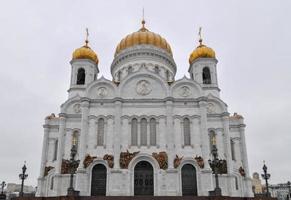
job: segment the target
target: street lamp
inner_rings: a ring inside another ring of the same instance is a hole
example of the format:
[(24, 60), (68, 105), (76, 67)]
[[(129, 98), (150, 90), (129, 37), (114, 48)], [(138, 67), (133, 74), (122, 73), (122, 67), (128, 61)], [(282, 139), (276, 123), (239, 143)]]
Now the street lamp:
[(262, 178), (265, 179), (266, 184), (266, 188), (267, 192), (266, 191), (266, 196), (269, 197), (269, 191), (268, 178), (269, 180), (271, 175), (268, 173), (267, 172), (267, 166), (265, 164), (265, 160), (264, 163), (262, 170), (263, 169), (264, 174), (261, 174)]
[(210, 160), (209, 158), (208, 162), (210, 166), (213, 170), (215, 175), (215, 186), (216, 184), (214, 191), (209, 191), (209, 195), (212, 196), (221, 196), (221, 188), (219, 187), (218, 172), (219, 167), (221, 164), (222, 160), (218, 159), (218, 155), (217, 150), (218, 152), (216, 145), (216, 141), (215, 137), (213, 137), (212, 142), (212, 150), (211, 152), (213, 156), (213, 160)]
[(19, 174), (19, 178), (22, 180), (21, 185), (20, 197), (23, 197), (23, 193), (24, 181), (28, 176), (28, 174), (25, 174), (27, 169), (26, 164), (26, 162), (24, 162), (24, 164), (22, 168), (22, 172), (23, 173)]
[(287, 200), (290, 200), (291, 190), (291, 183), (289, 180), (287, 183), (288, 191)]
[(0, 196), (0, 200), (5, 200), (6, 199), (6, 195), (4, 193), (4, 188), (6, 185), (5, 181), (2, 181), (1, 185), (0, 183), (2, 191), (1, 192)]
[(75, 170), (79, 163), (79, 161), (77, 161), (76, 162), (75, 157), (77, 153), (77, 149), (76, 145), (77, 141), (75, 140), (73, 140), (73, 144), (71, 150), (69, 165), (70, 175), (70, 185), (68, 189), (67, 190), (67, 196), (77, 196), (79, 195), (79, 191), (76, 191), (73, 186), (73, 180), (75, 172)]

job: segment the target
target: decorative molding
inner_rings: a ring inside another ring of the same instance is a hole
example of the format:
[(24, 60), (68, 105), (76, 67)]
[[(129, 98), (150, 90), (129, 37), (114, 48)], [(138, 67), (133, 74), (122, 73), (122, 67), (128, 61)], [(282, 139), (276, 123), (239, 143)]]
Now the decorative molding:
[(142, 96), (145, 96), (149, 94), (150, 94), (151, 90), (152, 92), (152, 87), (149, 81), (145, 80), (141, 80), (137, 83), (136, 88), (137, 95), (138, 94)]
[(72, 170), (75, 172), (77, 169), (79, 165), (80, 161), (80, 160), (77, 161), (75, 165), (71, 166), (70, 163), (70, 161), (65, 159), (62, 160), (61, 169), (61, 174), (69, 174), (71, 171)]

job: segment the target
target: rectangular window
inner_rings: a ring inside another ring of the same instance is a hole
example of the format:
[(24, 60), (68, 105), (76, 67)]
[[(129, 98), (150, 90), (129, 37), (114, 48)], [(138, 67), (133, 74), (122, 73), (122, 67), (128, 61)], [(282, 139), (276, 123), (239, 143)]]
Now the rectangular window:
[(232, 160), (236, 161), (234, 160), (236, 160), (235, 155), (235, 142), (232, 140), (230, 141), (231, 145), (231, 154)]

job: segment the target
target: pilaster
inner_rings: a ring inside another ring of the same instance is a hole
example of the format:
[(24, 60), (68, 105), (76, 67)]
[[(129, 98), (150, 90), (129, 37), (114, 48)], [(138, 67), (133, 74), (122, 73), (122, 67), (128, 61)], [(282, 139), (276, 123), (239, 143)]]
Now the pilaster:
[(113, 147), (114, 155), (114, 169), (118, 169), (120, 168), (119, 164), (120, 152), (121, 148), (120, 150), (121, 144), (120, 145), (121, 137), (120, 139), (121, 135), (121, 115), (122, 109), (121, 111), (122, 103), (120, 101), (116, 101), (115, 104), (115, 115), (114, 121), (115, 119), (114, 130), (114, 149)]
[(173, 102), (168, 100), (166, 103), (166, 131), (167, 129), (166, 135), (168, 147), (167, 146), (168, 152), (168, 161), (169, 159), (168, 165), (169, 169), (172, 169), (173, 167), (173, 162), (175, 154), (175, 148), (173, 128)]

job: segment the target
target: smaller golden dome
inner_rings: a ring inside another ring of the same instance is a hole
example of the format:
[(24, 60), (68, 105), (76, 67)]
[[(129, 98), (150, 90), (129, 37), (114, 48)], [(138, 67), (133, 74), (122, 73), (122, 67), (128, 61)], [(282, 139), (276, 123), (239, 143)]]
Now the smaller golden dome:
[(89, 59), (93, 61), (94, 61), (97, 65), (99, 61), (97, 55), (88, 45), (88, 40), (85, 41), (86, 44), (83, 46), (77, 49), (73, 52), (72, 59)]
[(199, 43), (200, 43), (198, 47), (190, 54), (189, 61), (190, 64), (195, 60), (199, 58), (216, 58), (215, 56), (215, 52), (212, 48), (205, 46), (207, 45), (202, 44), (201, 30), (201, 26), (199, 29), (199, 37), (200, 35)]

